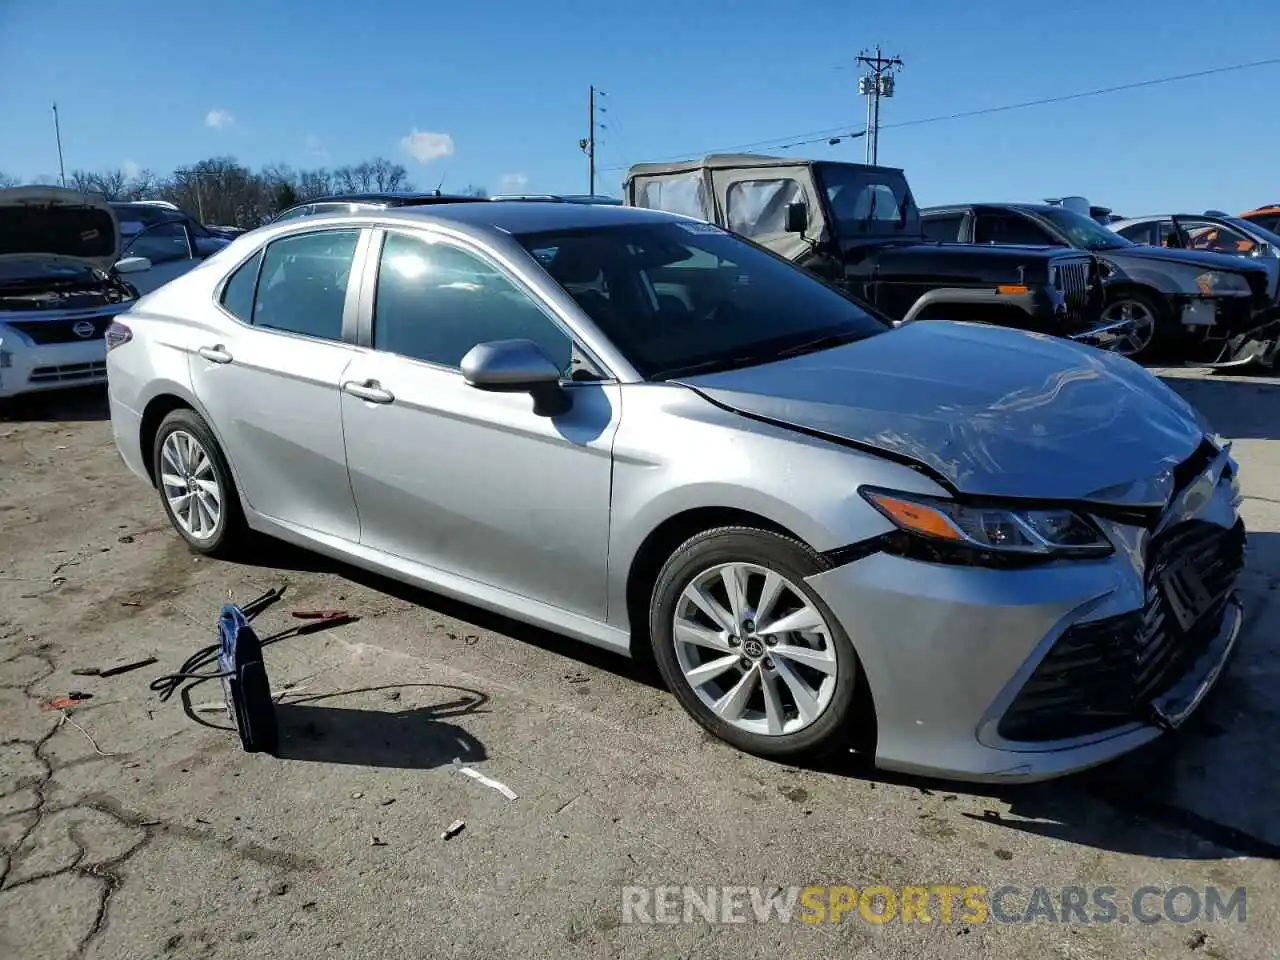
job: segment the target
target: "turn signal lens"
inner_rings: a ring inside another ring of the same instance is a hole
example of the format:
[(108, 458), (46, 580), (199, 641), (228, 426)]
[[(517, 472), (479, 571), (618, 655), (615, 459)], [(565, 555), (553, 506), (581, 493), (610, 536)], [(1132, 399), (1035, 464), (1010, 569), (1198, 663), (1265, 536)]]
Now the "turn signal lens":
[(864, 496), (883, 512), (886, 516), (901, 528), (928, 536), (951, 540), (964, 540), (963, 536), (941, 512), (925, 505), (900, 499), (882, 493), (864, 490)]
[(1024, 295), (1029, 292), (1029, 288), (1024, 285), (997, 285), (997, 293), (1003, 295)]

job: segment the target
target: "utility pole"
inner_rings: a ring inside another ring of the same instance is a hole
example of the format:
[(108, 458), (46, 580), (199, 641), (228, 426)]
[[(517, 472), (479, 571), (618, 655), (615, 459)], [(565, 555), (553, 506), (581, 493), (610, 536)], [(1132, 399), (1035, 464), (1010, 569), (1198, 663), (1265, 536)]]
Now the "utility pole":
[(878, 162), (878, 141), (880, 121), (880, 99), (894, 96), (895, 82), (895, 71), (904, 65), (898, 56), (887, 58), (882, 56), (881, 48), (877, 44), (874, 57), (864, 50), (857, 58), (857, 62), (870, 67), (870, 72), (859, 79), (859, 94), (868, 97), (867, 146), (867, 163), (874, 164)]
[(588, 169), (589, 195), (595, 195), (595, 172), (596, 130), (598, 125), (603, 130), (605, 124), (597, 124), (596, 114), (606, 112), (604, 107), (597, 108), (596, 101), (597, 95), (604, 97), (605, 91), (598, 91), (593, 85), (589, 87), (588, 114), (588, 136), (579, 140), (579, 146), (588, 157)]
[(63, 159), (63, 154), (60, 133), (60, 126), (58, 112), (56, 102), (52, 105), (58, 154), (61, 186), (66, 187), (65, 171)]

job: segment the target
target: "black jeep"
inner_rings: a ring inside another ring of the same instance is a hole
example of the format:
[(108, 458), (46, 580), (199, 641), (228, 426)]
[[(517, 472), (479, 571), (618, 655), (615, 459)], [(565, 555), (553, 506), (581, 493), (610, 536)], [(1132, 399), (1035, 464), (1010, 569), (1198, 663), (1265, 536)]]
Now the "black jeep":
[(700, 161), (632, 166), (624, 184), (626, 205), (659, 209), (711, 221), (749, 239), (837, 285), (898, 323), (937, 319), (979, 321), (1084, 340), (1091, 339), (1101, 315), (1101, 280), (1097, 261), (1090, 253), (1037, 246), (1003, 247), (933, 243), (923, 232), (918, 208), (902, 170), (878, 166), (749, 155), (712, 155)]

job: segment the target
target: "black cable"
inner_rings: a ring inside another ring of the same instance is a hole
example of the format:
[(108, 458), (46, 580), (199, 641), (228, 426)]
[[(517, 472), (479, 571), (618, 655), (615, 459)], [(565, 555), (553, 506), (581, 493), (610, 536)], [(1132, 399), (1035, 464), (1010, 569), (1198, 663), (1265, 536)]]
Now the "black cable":
[[(221, 678), (230, 675), (225, 672), (205, 673), (196, 672), (217, 662), (221, 649), (220, 641), (198, 650), (185, 661), (177, 672), (158, 677), (149, 684), (149, 689), (158, 693), (161, 702), (165, 702), (187, 681), (202, 681)], [(285, 588), (273, 588), (240, 606), (240, 610), (250, 622), (265, 609), (283, 597)], [(300, 628), (291, 628), (274, 636), (260, 641), (262, 646), (296, 634)]]
[[(980, 116), (1104, 95), (1136, 89), (1267, 66), (1280, 65), (1280, 56), (1265, 59), (1234, 64), (1057, 96), (912, 120), (881, 124), (880, 129), (896, 129)], [(740, 145), (667, 156), (650, 162), (671, 162), (712, 153), (729, 153), (786, 143), (776, 148), (781, 149), (824, 141), (832, 137), (845, 136), (857, 124), (845, 124), (824, 130), (766, 139)], [(628, 169), (620, 167), (599, 168), (599, 172)]]

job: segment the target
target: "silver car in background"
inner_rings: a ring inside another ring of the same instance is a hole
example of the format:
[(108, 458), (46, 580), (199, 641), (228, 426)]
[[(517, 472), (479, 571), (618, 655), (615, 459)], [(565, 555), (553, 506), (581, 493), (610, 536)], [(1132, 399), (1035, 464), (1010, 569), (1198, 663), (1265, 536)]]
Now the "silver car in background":
[(834, 289), (754, 245), (704, 222), (635, 208), (512, 200), (307, 218), (260, 229), (138, 303), (107, 335), (113, 434), (126, 464), (153, 486), (177, 532), (198, 552), (231, 557), (255, 530), (627, 655), (651, 651), (670, 690), (705, 729), (746, 751), (783, 759), (858, 742), (885, 768), (980, 780), (1038, 780), (1104, 762), (1156, 738), (1194, 711), (1230, 656), (1243, 618), (1234, 589), (1245, 551), (1234, 459), (1184, 400), (1129, 360), (1061, 340), (979, 325), (935, 321), (894, 329)]

